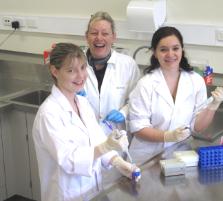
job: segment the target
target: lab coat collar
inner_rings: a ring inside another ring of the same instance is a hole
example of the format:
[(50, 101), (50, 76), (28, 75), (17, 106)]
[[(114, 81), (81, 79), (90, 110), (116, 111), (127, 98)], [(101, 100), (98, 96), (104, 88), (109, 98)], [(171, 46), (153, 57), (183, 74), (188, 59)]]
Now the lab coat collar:
[(155, 91), (171, 106), (175, 106), (174, 105), (173, 99), (170, 93), (169, 89), (167, 85), (164, 77), (162, 72), (160, 68), (159, 68), (155, 70), (154, 69), (153, 75), (154, 77), (154, 81), (157, 83), (155, 87)]
[(191, 74), (194, 72), (187, 72), (183, 70), (182, 69), (178, 85), (177, 95), (176, 96), (175, 104), (176, 106), (181, 103), (183, 102), (189, 97), (194, 94), (194, 89), (193, 82), (190, 75)]
[(53, 85), (51, 93), (52, 93), (52, 94), (56, 99), (59, 105), (66, 111), (72, 112), (73, 110), (69, 102), (62, 92), (59, 89), (56, 85)]
[[(107, 68), (104, 76), (106, 76), (106, 74), (110, 75), (111, 71), (113, 71), (116, 67), (118, 65), (114, 65), (116, 64), (117, 56), (117, 52), (115, 50), (111, 50), (112, 52), (111, 51), (111, 56), (107, 62), (107, 64), (108, 64), (106, 68)], [(90, 84), (88, 84), (94, 87), (96, 92), (97, 90), (98, 92), (98, 82), (94, 72), (93, 67), (89, 65), (89, 64), (88, 62), (88, 67), (87, 69), (88, 73), (88, 77), (87, 82), (93, 82)], [(101, 87), (101, 91), (103, 91), (104, 84), (103, 83)]]
[[(178, 84), (178, 88), (175, 101), (175, 106), (178, 102), (182, 102), (190, 96), (192, 95), (194, 90), (193, 89), (192, 81), (190, 78), (186, 79), (186, 77), (190, 77), (190, 72), (186, 72), (183, 70), (182, 69), (180, 76), (179, 82)], [(155, 90), (170, 106), (174, 106), (173, 98), (172, 97), (169, 90), (162, 72), (160, 68), (155, 70), (154, 69), (153, 77), (154, 75), (154, 79), (157, 83)]]
[(108, 67), (113, 66), (115, 69), (116, 65), (114, 65), (118, 62), (116, 62), (117, 58), (117, 54), (118, 54), (115, 50), (111, 50), (111, 57), (109, 59), (107, 63), (109, 64), (113, 64), (111, 65), (106, 66)]
[[(70, 104), (66, 97), (63, 94), (59, 89), (57, 86), (53, 85), (52, 90), (51, 92), (53, 96), (54, 96), (56, 100), (63, 110), (69, 112), (71, 116), (71, 118), (70, 120), (72, 124), (74, 124), (79, 127), (88, 135), (87, 127), (86, 129), (84, 122), (80, 118), (73, 110), (73, 109)], [(81, 109), (80, 107), (80, 114), (82, 114)], [(74, 95), (75, 97), (75, 94)]]

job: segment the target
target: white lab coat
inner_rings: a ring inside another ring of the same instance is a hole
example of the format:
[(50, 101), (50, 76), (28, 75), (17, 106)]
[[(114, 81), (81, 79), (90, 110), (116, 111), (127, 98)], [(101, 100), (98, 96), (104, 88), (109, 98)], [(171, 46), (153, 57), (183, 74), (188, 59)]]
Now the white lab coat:
[(101, 171), (101, 166), (109, 167), (109, 161), (117, 152), (110, 152), (104, 155), (100, 158), (94, 161), (94, 146), (99, 144), (104, 141), (105, 141), (106, 137), (96, 120), (93, 111), (85, 97), (77, 96), (77, 100), (79, 104), (81, 119), (79, 117), (74, 111), (66, 98), (56, 86), (53, 86), (51, 94), (40, 107), (35, 118), (33, 129), (33, 137), (37, 156), (41, 186), (41, 201), (67, 201), (88, 200), (87, 196), (92, 195), (100, 189)]
[[(195, 118), (193, 118), (193, 111), (195, 111), (197, 107), (207, 99), (207, 93), (205, 83), (202, 77), (194, 71), (189, 73), (182, 70), (180, 76), (175, 102), (174, 102), (164, 77), (160, 68), (151, 73), (146, 75), (140, 79), (136, 87), (130, 95), (129, 106), (129, 128), (131, 132), (135, 132), (141, 130), (142, 128), (149, 127), (157, 128), (163, 130), (172, 130), (184, 125), (190, 125), (193, 131)], [(145, 141), (138, 138), (134, 137), (130, 147), (130, 154), (132, 154), (134, 161), (143, 162), (143, 160), (147, 159), (162, 151), (163, 147), (169, 146), (174, 143), (157, 143)]]
[[(112, 132), (101, 122), (107, 115), (111, 110), (115, 109), (121, 111), (126, 117), (127, 109), (127, 103), (129, 94), (135, 86), (135, 85), (138, 80), (140, 76), (140, 72), (138, 67), (135, 61), (129, 56), (119, 53), (112, 49), (112, 53), (110, 58), (108, 61), (107, 67), (101, 87), (101, 91), (99, 96), (97, 77), (96, 77), (92, 67), (88, 65), (88, 78), (85, 85), (85, 90), (87, 94), (87, 98), (92, 106), (96, 115), (98, 121), (104, 130), (105, 133), (108, 134)], [(126, 129), (124, 124), (118, 126), (119, 129)], [(113, 124), (113, 126), (115, 129), (117, 125)]]

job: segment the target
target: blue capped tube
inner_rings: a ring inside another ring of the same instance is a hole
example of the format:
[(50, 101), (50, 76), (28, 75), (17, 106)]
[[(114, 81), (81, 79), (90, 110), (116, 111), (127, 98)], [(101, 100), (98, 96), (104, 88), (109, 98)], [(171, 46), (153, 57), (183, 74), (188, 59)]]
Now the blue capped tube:
[(135, 166), (137, 165), (133, 164), (134, 171), (132, 173), (132, 180), (136, 182), (138, 182), (140, 180), (141, 176), (141, 172), (139, 168)]

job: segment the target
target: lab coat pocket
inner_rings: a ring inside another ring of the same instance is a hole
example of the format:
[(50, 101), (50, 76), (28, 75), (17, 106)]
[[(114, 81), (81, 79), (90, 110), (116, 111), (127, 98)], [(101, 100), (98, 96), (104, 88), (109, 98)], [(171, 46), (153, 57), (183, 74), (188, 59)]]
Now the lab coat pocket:
[(67, 182), (65, 193), (67, 199), (70, 200), (79, 200), (79, 198), (81, 198), (80, 200), (90, 200), (85, 198), (95, 193), (96, 192), (96, 188), (95, 179), (94, 181), (93, 177), (77, 176), (78, 177), (74, 177), (71, 179), (69, 179), (69, 182)]
[(64, 200), (71, 200), (76, 198), (77, 200), (81, 195), (81, 177), (77, 175), (63, 174), (63, 176), (61, 180), (60, 185), (63, 191), (65, 198), (64, 196)]

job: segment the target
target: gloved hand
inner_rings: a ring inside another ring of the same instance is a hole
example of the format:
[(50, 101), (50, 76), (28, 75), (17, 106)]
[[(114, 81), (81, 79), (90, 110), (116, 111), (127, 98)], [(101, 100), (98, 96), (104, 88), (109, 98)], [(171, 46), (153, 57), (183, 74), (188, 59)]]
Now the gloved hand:
[(188, 127), (183, 126), (181, 127), (180, 127), (174, 130), (170, 131), (165, 131), (164, 134), (164, 142), (179, 142), (183, 140), (184, 140), (190, 136), (190, 133), (191, 135), (190, 129), (186, 128)]
[(125, 118), (123, 114), (117, 110), (112, 110), (112, 112), (111, 110), (107, 116), (106, 116), (105, 120), (114, 122), (115, 123), (121, 123), (125, 121)]
[(85, 95), (87, 95), (85, 90), (84, 89), (80, 91), (75, 94), (85, 97), (87, 96)]
[(214, 99), (211, 103), (209, 103), (207, 107), (211, 110), (215, 110), (213, 111), (217, 110), (223, 100), (223, 87), (218, 87), (213, 91), (211, 93)]
[(129, 143), (128, 140), (126, 133), (126, 131), (122, 130), (120, 130), (120, 131), (116, 129), (110, 134), (105, 142), (99, 145), (98, 144), (98, 149), (102, 155), (112, 150), (121, 151), (127, 150), (128, 148)]
[(111, 163), (114, 167), (118, 169), (120, 173), (129, 178), (132, 179), (137, 182), (139, 181), (141, 177), (141, 173), (139, 168), (134, 164), (132, 164), (123, 160), (120, 156), (116, 156), (112, 161)]

